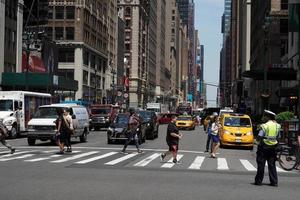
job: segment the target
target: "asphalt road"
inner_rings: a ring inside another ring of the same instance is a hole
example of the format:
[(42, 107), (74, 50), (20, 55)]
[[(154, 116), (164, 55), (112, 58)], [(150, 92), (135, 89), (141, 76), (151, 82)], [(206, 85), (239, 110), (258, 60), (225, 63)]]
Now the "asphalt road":
[(200, 199), (226, 199), (230, 200), (239, 199), (247, 200), (252, 199), (289, 199), (294, 200), (299, 198), (300, 176), (299, 171), (287, 172), (279, 172), (279, 188), (268, 186), (268, 176), (264, 177), (266, 185), (260, 186), (254, 186), (250, 184), (253, 180), (255, 175), (255, 151), (240, 149), (219, 149), (218, 159), (209, 158), (209, 154), (204, 153), (206, 137), (201, 126), (194, 131), (183, 131), (183, 138), (180, 144), (181, 165), (174, 165), (170, 162), (161, 163), (158, 156), (161, 152), (165, 151), (167, 147), (165, 143), (166, 125), (160, 127), (158, 139), (148, 141), (140, 146), (146, 152), (142, 154), (135, 154), (136, 150), (134, 145), (128, 147), (130, 154), (126, 155), (120, 154), (122, 144), (106, 145), (106, 131), (90, 132), (87, 143), (80, 143), (73, 139), (73, 153), (60, 156), (54, 153), (58, 151), (57, 147), (47, 142), (39, 142), (33, 147), (28, 146), (25, 138), (7, 141), (17, 147), (16, 155), (8, 155), (6, 148), (0, 148), (0, 168), (1, 172), (0, 187), (0, 199), (14, 200), (57, 199), (105, 199), (109, 200), (120, 199), (138, 199), (149, 200), (156, 199), (160, 200), (169, 199), (175, 200)]

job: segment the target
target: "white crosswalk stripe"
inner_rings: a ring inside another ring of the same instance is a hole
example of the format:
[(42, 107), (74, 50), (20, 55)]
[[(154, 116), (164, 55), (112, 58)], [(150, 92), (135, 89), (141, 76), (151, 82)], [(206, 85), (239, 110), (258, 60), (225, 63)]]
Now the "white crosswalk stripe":
[(147, 165), (154, 160), (160, 156), (160, 153), (155, 153), (150, 156), (146, 158), (135, 164), (134, 165), (134, 166), (143, 167)]
[(63, 159), (52, 161), (50, 162), (53, 163), (59, 163), (66, 162), (72, 160), (73, 160), (87, 156), (94, 154), (96, 154), (100, 152), (98, 151), (91, 151), (89, 152), (80, 154), (69, 157)]
[(126, 160), (135, 156), (139, 154), (137, 153), (133, 153), (129, 154), (120, 158), (114, 160), (109, 162), (105, 163), (105, 165), (115, 165)]
[(12, 157), (16, 155), (24, 154), (33, 152), (35, 151), (17, 151), (19, 152), (15, 152), (14, 154), (8, 154), (1, 156), (0, 155), (0, 159), (10, 157)]
[(247, 171), (256, 171), (256, 169), (249, 161), (244, 159), (240, 159), (240, 161)]
[(79, 164), (84, 164), (95, 161), (101, 159), (111, 156), (118, 153), (119, 152), (111, 152), (98, 156), (94, 157), (84, 160), (76, 162), (74, 163)]
[(200, 169), (203, 162), (205, 158), (204, 156), (197, 156), (193, 162), (189, 167), (189, 169)]
[(35, 162), (47, 160), (54, 158), (57, 158), (63, 156), (61, 155), (52, 155), (48, 157), (37, 158), (28, 160), (23, 160), (26, 162)]
[[(173, 159), (172, 157), (169, 161), (161, 166), (163, 168), (171, 168), (176, 164), (172, 162), (173, 160)], [(183, 156), (182, 154), (178, 154), (177, 157), (177, 161), (180, 161)]]
[(217, 158), (218, 165), (217, 169), (220, 170), (229, 170), (227, 162), (225, 158)]
[(5, 158), (0, 159), (0, 161), (6, 161), (20, 159), (31, 157), (35, 155), (36, 154), (26, 154), (24, 155), (15, 157)]

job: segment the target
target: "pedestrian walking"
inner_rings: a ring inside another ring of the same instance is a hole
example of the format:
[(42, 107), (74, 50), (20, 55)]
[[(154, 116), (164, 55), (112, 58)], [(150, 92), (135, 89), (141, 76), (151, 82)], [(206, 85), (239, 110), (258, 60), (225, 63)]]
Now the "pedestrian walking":
[(215, 112), (210, 116), (206, 131), (207, 137), (206, 145), (206, 149), (205, 152), (209, 152), (212, 153), (212, 139), (211, 128), (213, 121), (213, 119), (216, 115), (217, 116), (219, 115)]
[(256, 157), (257, 165), (257, 173), (255, 177), (255, 182), (252, 184), (257, 185), (262, 185), (262, 183), (264, 176), (264, 171), (266, 162), (266, 160), (268, 164), (268, 168), (270, 184), (272, 186), (278, 187), (278, 180), (276, 166), (275, 164), (276, 160), (276, 147), (278, 143), (277, 138), (278, 140), (279, 133), (281, 126), (275, 120), (275, 116), (277, 115), (273, 112), (268, 110), (264, 110), (264, 115), (266, 118), (267, 122), (261, 125), (261, 129), (257, 137), (257, 141), (259, 142), (257, 149), (257, 159)]
[(211, 131), (212, 145), (212, 149), (211, 156), (212, 158), (216, 158), (216, 152), (220, 145), (219, 133), (220, 127), (221, 129), (221, 124), (219, 122), (219, 118), (218, 116), (214, 116), (213, 119), (211, 127)]
[(176, 126), (176, 121), (177, 117), (176, 115), (172, 115), (171, 117), (171, 121), (168, 125), (167, 130), (166, 141), (169, 148), (169, 150), (164, 153), (161, 154), (161, 161), (163, 162), (166, 156), (170, 154), (172, 154), (173, 158), (173, 163), (178, 164), (177, 155), (179, 143), (179, 140), (182, 139), (182, 135), (179, 131)]
[(7, 143), (6, 138), (7, 137), (8, 137), (7, 129), (6, 128), (2, 122), (0, 122), (0, 140), (3, 145), (9, 149), (10, 149), (10, 153), (13, 154), (15, 152), (15, 148), (11, 146), (11, 145)]
[(128, 125), (128, 136), (127, 140), (126, 140), (122, 150), (121, 153), (126, 153), (126, 149), (128, 145), (131, 141), (134, 141), (138, 153), (143, 153), (143, 152), (139, 147), (139, 138), (138, 134), (140, 122), (139, 116), (136, 113), (134, 108), (130, 108), (129, 111), (130, 115)]
[(66, 138), (67, 133), (68, 131), (68, 127), (66, 125), (64, 118), (64, 114), (66, 111), (66, 110), (62, 108), (58, 108), (57, 110), (57, 114), (58, 116), (56, 122), (56, 137), (57, 145), (59, 146), (60, 152), (59, 150), (58, 154), (64, 154), (64, 149)]
[(71, 139), (71, 137), (74, 133), (73, 123), (72, 116), (71, 117), (69, 109), (64, 109), (63, 118), (64, 119), (63, 124), (64, 122), (67, 128), (66, 134), (66, 138), (65, 145), (67, 148), (66, 152), (72, 152)]

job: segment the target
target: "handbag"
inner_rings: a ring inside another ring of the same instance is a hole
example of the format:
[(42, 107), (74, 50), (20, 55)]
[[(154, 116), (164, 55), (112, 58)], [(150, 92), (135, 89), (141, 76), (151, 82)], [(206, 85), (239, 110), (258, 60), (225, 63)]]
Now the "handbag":
[(65, 123), (67, 128), (68, 128), (68, 130), (69, 134), (73, 135), (74, 133), (74, 129), (70, 127), (70, 123), (67, 121), (65, 117), (63, 117)]

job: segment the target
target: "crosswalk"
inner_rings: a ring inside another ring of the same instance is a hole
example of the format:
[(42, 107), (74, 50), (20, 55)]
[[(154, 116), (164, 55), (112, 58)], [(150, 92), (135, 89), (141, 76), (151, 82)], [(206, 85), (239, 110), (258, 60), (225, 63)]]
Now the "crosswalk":
[[(95, 151), (91, 150), (77, 151), (62, 155), (55, 154), (55, 151), (31, 150), (20, 150), (12, 154), (6, 153), (0, 151), (0, 164), (6, 162), (42, 163), (41, 162), (56, 164), (66, 163), (69, 165), (86, 165), (100, 162), (105, 166), (121, 166), (137, 168), (150, 168), (173, 169), (172, 168), (190, 170), (205, 170), (234, 171), (245, 171), (252, 172), (256, 171), (256, 165), (255, 160), (249, 160), (241, 158), (225, 158), (220, 155), (216, 159), (208, 157), (208, 155), (202, 154), (180, 153), (177, 155), (177, 159), (180, 163), (180, 165), (172, 163), (172, 157), (161, 163), (159, 152), (147, 152), (140, 154), (133, 152), (125, 155), (113, 150), (99, 150)], [(278, 166), (276, 170), (280, 173), (289, 173)]]

